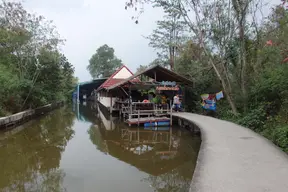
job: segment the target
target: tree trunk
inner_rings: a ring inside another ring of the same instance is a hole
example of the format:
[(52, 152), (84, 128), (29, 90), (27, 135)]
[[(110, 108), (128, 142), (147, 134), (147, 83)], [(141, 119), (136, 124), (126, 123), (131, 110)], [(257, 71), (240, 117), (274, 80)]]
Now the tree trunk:
[(194, 8), (195, 15), (196, 17), (195, 18), (198, 29), (197, 31), (196, 28), (195, 28), (192, 21), (189, 17), (185, 8), (185, 5), (181, 2), (183, 1), (178, 1), (180, 2), (179, 7), (180, 12), (183, 17), (185, 22), (187, 23), (189, 27), (195, 34), (199, 39), (200, 45), (202, 45), (205, 55), (209, 57), (209, 62), (213, 68), (218, 78), (221, 82), (222, 87), (224, 92), (226, 96), (232, 111), (234, 115), (237, 115), (237, 109), (235, 104), (231, 95), (232, 91), (228, 86), (228, 90), (225, 82), (215, 64), (211, 55), (207, 50), (204, 44), (204, 38), (202, 32), (203, 29), (201, 29), (201, 20), (199, 14), (199, 10), (197, 9), (197, 5), (201, 6), (200, 5), (200, 4), (195, 5), (197, 4), (193, 1), (191, 1), (190, 5), (193, 10)]
[(243, 102), (244, 112), (248, 111), (247, 110), (247, 99), (246, 82), (246, 50), (245, 43), (244, 26), (245, 21), (244, 23), (243, 17), (239, 22), (239, 26), (240, 30), (239, 29), (240, 44), (240, 55), (241, 69), (240, 74), (241, 78), (241, 90), (244, 103)]
[(226, 88), (228, 87), (227, 86), (219, 71), (213, 61), (210, 54), (209, 54), (205, 48), (203, 49), (205, 53), (209, 58), (209, 62), (212, 66), (217, 76), (221, 83), (223, 90), (228, 101), (232, 111), (234, 115), (237, 115), (238, 114), (236, 106), (231, 95), (231, 90)]
[[(226, 88), (228, 87), (227, 86), (225, 82), (220, 74), (218, 70), (214, 64), (215, 63), (211, 63), (215, 72), (221, 83), (223, 90), (228, 101), (234, 115), (237, 115), (238, 114), (236, 106), (231, 95), (231, 90)], [(209, 62), (214, 62), (212, 61), (211, 61)]]
[(169, 46), (169, 50), (170, 62), (170, 68), (173, 72), (174, 70), (174, 58), (175, 54), (174, 56), (174, 50), (173, 46)]

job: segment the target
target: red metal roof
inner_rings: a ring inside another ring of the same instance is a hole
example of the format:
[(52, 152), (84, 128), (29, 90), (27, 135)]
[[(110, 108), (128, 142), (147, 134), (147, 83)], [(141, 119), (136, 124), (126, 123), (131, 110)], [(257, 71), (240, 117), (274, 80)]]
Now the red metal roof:
[[(115, 71), (102, 85), (98, 88), (98, 90), (100, 89), (109, 87), (122, 81), (126, 79), (119, 79), (113, 78), (121, 69), (126, 68), (131, 74), (131, 76), (134, 75), (125, 65), (123, 65)], [(136, 79), (131, 80), (131, 82), (139, 81), (138, 82), (140, 81), (138, 78)]]
[(108, 80), (110, 81), (106, 80), (100, 87), (101, 88), (106, 88), (111, 86), (119, 82), (123, 81), (123, 79), (115, 79), (111, 78), (113, 79)]

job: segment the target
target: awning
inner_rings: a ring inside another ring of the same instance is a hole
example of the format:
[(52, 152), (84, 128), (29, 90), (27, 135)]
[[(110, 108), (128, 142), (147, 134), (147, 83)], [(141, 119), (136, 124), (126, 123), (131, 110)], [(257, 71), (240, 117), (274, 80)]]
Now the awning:
[(151, 67), (128, 78), (111, 86), (106, 88), (107, 90), (111, 90), (124, 85), (128, 83), (133, 79), (134, 79), (140, 76), (141, 75), (145, 75), (153, 79), (155, 79), (155, 75), (158, 82), (165, 81), (174, 81), (178, 83), (183, 84), (190, 86), (193, 86), (193, 82), (190, 80), (170, 70), (165, 68), (158, 65)]

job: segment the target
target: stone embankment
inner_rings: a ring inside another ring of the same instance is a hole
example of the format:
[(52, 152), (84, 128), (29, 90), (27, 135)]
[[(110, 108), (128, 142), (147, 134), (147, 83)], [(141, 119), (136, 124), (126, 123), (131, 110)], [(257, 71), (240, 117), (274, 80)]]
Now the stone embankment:
[(20, 112), (9, 116), (4, 117), (0, 117), (0, 129), (18, 125), (30, 120), (31, 119), (41, 115), (43, 115), (59, 107), (64, 105), (64, 102), (60, 101), (62, 102), (57, 102), (46, 105), (35, 109), (31, 109)]

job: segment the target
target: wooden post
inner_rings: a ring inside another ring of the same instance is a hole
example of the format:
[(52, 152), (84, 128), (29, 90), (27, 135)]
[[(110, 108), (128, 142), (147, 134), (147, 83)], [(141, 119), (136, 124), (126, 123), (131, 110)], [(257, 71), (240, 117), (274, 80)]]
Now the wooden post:
[[(133, 118), (132, 117), (132, 104), (131, 91), (131, 86), (129, 83), (129, 102), (128, 102), (130, 106), (130, 110), (129, 119)], [(128, 113), (129, 113), (129, 112), (128, 111)]]
[(186, 91), (185, 86), (183, 86), (182, 91), (182, 99), (181, 104), (182, 108), (182, 112), (185, 112), (184, 106), (185, 100), (185, 95)]
[(123, 105), (122, 103), (121, 106), (119, 110), (119, 116), (121, 119)]
[(172, 116), (172, 105), (170, 108), (170, 126), (172, 126), (172, 121), (173, 123)]
[(130, 102), (130, 112), (128, 112), (129, 114), (129, 119), (133, 118), (132, 117), (132, 102)]
[(112, 96), (110, 96), (110, 113), (111, 115), (113, 111), (111, 110), (113, 110), (112, 101)]
[(138, 143), (140, 143), (140, 131), (138, 127)]
[(138, 127), (140, 123), (140, 121), (139, 123), (140, 119), (140, 110), (138, 108)]
[(172, 142), (172, 127), (170, 127), (170, 132), (169, 136), (170, 134), (169, 143), (169, 152), (171, 150)]

